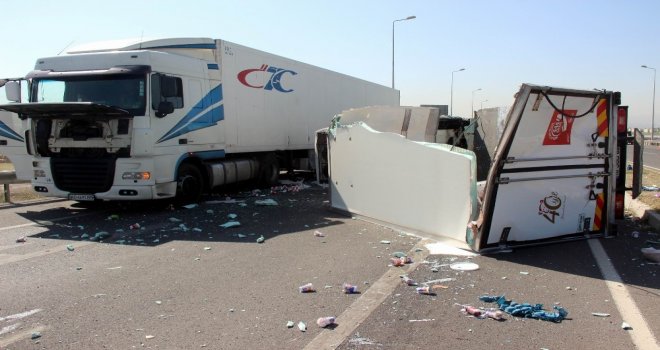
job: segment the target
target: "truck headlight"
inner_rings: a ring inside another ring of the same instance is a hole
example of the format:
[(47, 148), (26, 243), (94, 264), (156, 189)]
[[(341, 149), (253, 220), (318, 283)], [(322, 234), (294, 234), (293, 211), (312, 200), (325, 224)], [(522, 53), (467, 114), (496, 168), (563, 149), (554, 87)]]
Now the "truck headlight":
[(45, 170), (41, 169), (35, 169), (33, 170), (34, 176), (35, 178), (42, 177), (46, 177), (46, 173)]
[(122, 175), (122, 179), (125, 180), (147, 180), (151, 179), (150, 172), (124, 172)]

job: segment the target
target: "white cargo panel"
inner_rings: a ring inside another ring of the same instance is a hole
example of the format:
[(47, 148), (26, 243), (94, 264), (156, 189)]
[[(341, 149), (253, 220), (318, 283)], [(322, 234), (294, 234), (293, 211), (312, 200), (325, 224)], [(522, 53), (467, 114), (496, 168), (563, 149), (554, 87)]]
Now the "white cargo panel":
[(224, 103), (224, 117), (226, 153), (279, 150), (314, 149), (315, 131), (329, 125), (333, 116), (346, 109), (374, 105), (399, 106), (399, 91), (390, 88), (331, 71), (225, 41), (218, 41)]
[(451, 238), (459, 246), (465, 242), (467, 224), (476, 214), (476, 176), (475, 157), (473, 152), (441, 144), (409, 141), (399, 134), (376, 131), (361, 122), (350, 125), (341, 125), (328, 135), (331, 197), (331, 206), (336, 209), (360, 215), (366, 218), (438, 239)]

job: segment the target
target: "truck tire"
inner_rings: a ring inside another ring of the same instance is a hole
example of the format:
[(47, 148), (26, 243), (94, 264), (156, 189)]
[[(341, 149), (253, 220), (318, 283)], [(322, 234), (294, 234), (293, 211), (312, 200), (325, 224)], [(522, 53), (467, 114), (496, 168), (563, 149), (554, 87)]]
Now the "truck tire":
[(279, 180), (279, 175), (280, 169), (278, 160), (274, 152), (264, 156), (259, 159), (259, 168), (258, 185), (261, 187), (271, 187), (277, 185)]
[(180, 204), (187, 204), (199, 202), (204, 189), (203, 178), (199, 169), (192, 164), (184, 163), (179, 166), (177, 180), (177, 186), (176, 201)]

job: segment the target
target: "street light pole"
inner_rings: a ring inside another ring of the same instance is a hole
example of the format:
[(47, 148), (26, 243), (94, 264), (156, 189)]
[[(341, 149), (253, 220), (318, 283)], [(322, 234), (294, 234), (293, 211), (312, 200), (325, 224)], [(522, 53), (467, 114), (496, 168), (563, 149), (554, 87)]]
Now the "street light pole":
[(481, 109), (483, 109), (483, 104), (484, 102), (488, 102), (487, 98), (486, 100), (481, 101), (480, 108)]
[(395, 44), (394, 37), (395, 37), (394, 33), (394, 26), (395, 22), (402, 21), (411, 20), (416, 18), (416, 16), (408, 16), (408, 17), (400, 19), (394, 20), (392, 23), (392, 88), (393, 90), (395, 86), (394, 79), (394, 42)]
[(641, 65), (642, 68), (651, 69), (653, 70), (653, 91), (652, 112), (652, 121), (651, 136), (651, 140), (654, 140), (654, 121), (655, 101), (656, 81), (656, 69), (652, 67), (649, 67), (645, 65)]
[(450, 96), (450, 116), (453, 116), (453, 89), (454, 73), (462, 71), (466, 70), (464, 69), (466, 68), (461, 68), (461, 69), (454, 71), (452, 71), (451, 85)]
[(479, 88), (472, 91), (472, 99), (471, 103), (472, 109), (472, 113), (470, 117), (470, 118), (474, 118), (474, 96), (475, 92), (483, 90), (481, 89), (483, 88)]

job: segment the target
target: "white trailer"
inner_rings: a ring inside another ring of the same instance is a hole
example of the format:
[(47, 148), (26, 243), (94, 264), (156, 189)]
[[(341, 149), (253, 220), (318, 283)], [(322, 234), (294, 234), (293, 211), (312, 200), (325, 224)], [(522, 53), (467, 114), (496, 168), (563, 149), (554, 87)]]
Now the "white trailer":
[[(257, 178), (262, 184), (275, 184), (281, 166), (304, 168), (313, 164), (315, 131), (328, 125), (334, 115), (345, 109), (371, 105), (399, 105), (399, 91), (390, 88), (222, 40), (203, 38), (166, 39), (99, 43), (78, 47), (65, 55), (38, 59), (34, 70), (25, 77), (29, 86), (29, 102), (0, 105), (0, 109), (15, 113), (26, 122), (25, 130), (11, 130), (23, 138), (31, 169), (33, 188), (44, 195), (79, 200), (142, 200), (177, 197), (185, 201), (196, 201), (204, 191), (224, 184)], [(8, 94), (17, 102), (17, 87), (10, 90)]]

